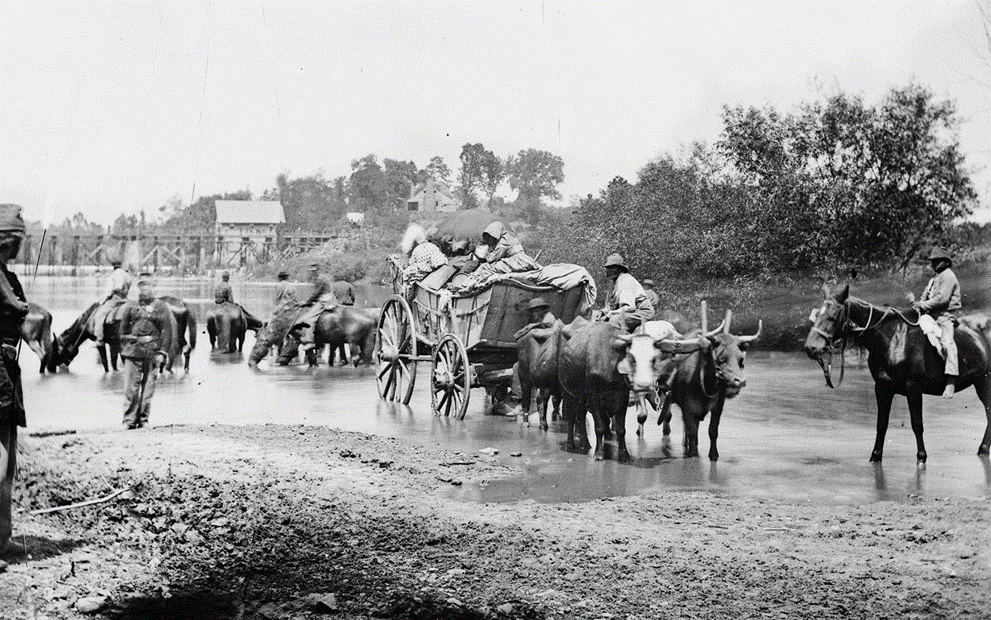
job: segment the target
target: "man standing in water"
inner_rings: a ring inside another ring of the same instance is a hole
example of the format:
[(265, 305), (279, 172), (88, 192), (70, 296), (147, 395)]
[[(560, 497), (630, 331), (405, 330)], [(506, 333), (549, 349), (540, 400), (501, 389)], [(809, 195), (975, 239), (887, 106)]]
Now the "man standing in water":
[(17, 427), (26, 427), (26, 420), (17, 354), (21, 324), (28, 311), (25, 295), (16, 275), (7, 269), (7, 263), (17, 256), (25, 231), (25, 227), (18, 205), (4, 204), (0, 206), (0, 288), (0, 345), (2, 356), (0, 367), (0, 556), (24, 551), (11, 541), (12, 527), (12, 488), (16, 465), (17, 439)]
[(139, 291), (138, 302), (127, 305), (121, 322), (122, 346), (121, 354), (125, 365), (125, 404), (123, 422), (124, 427), (129, 430), (144, 427), (148, 421), (151, 399), (154, 393), (156, 381), (164, 351), (171, 350), (174, 327), (169, 309), (164, 302), (155, 297), (150, 274), (142, 273), (138, 282)]

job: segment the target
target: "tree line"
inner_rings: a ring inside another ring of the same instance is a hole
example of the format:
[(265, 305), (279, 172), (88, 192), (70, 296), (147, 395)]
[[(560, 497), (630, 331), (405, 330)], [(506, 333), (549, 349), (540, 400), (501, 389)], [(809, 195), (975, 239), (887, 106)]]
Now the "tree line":
[(952, 101), (938, 100), (929, 89), (912, 84), (891, 89), (877, 105), (868, 105), (861, 97), (839, 93), (783, 113), (773, 107), (723, 107), (721, 135), (714, 145), (696, 144), (678, 156), (665, 155), (643, 166), (634, 182), (617, 176), (599, 194), (582, 199), (567, 224), (542, 235), (548, 258), (595, 266), (610, 252), (620, 251), (637, 271), (674, 282), (690, 276), (729, 277), (833, 268), (903, 267), (934, 244), (965, 243), (955, 222), (972, 213), (978, 199), (959, 147), (959, 121)]

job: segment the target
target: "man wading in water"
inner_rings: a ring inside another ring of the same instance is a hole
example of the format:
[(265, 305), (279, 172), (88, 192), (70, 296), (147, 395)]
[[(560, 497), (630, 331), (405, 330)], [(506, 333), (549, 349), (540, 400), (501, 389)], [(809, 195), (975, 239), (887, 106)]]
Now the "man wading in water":
[(121, 321), (122, 355), (125, 366), (125, 402), (123, 422), (124, 427), (129, 430), (144, 427), (148, 422), (151, 402), (159, 370), (167, 356), (164, 351), (171, 350), (173, 331), (169, 309), (164, 302), (155, 297), (150, 274), (142, 273), (138, 282), (139, 291), (138, 302), (127, 305)]

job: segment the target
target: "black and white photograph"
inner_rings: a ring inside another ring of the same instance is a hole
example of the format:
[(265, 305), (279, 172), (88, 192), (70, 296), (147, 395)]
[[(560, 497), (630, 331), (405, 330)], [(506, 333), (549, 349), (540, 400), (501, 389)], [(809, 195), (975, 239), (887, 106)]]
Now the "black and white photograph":
[(991, 620), (991, 1), (614, 2), (437, 0), (318, 2), (0, 2), (0, 620), (745, 620)]

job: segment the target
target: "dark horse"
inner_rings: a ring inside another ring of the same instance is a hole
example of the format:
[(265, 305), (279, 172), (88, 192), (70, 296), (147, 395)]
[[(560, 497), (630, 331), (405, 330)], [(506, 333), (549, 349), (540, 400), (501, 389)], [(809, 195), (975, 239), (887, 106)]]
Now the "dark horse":
[[(159, 297), (169, 308), (175, 321), (175, 334), (172, 350), (168, 352), (168, 362), (165, 370), (172, 371), (175, 360), (181, 355), (184, 356), (184, 370), (188, 373), (191, 351), (196, 347), (196, 321), (189, 307), (183, 300), (169, 296)], [(55, 361), (52, 367), (59, 365), (68, 366), (78, 353), (79, 346), (86, 340), (96, 340), (89, 326), (90, 318), (100, 304), (95, 302), (86, 310), (64, 331), (56, 338), (53, 354)], [(106, 373), (112, 367), (115, 372), (118, 368), (117, 362), (121, 351), (120, 330), (120, 313), (115, 311), (108, 314), (104, 328), (105, 346), (98, 347), (101, 362)], [(188, 331), (188, 341), (185, 335)]]
[[(878, 411), (876, 439), (870, 460), (876, 463), (881, 461), (892, 401), (895, 393), (907, 396), (912, 428), (916, 438), (918, 463), (925, 463), (927, 456), (923, 439), (922, 395), (941, 395), (946, 385), (946, 377), (943, 373), (944, 362), (918, 325), (919, 314), (915, 310), (903, 311), (890, 307), (879, 307), (849, 296), (849, 285), (833, 296), (827, 288), (824, 306), (813, 313), (814, 323), (806, 339), (805, 348), (807, 354), (822, 366), (827, 385), (832, 388), (832, 350), (839, 344), (842, 365), (842, 350), (848, 336), (854, 337), (868, 352), (868, 366), (874, 379)], [(959, 351), (960, 374), (955, 383), (956, 389), (960, 392), (973, 384), (985, 408), (988, 423), (977, 455), (988, 455), (991, 448), (991, 319), (981, 313), (961, 317), (955, 332), (955, 340)]]
[(207, 330), (212, 348), (227, 353), (236, 353), (242, 351), (247, 330), (255, 331), (256, 335), (264, 325), (261, 321), (249, 313), (240, 305), (229, 301), (221, 304), (215, 304), (207, 314)]
[(40, 363), (39, 373), (43, 374), (47, 370), (53, 374), (56, 370), (55, 354), (57, 343), (51, 333), (52, 315), (46, 309), (35, 303), (28, 302), (29, 311), (20, 327), (21, 338), (35, 353), (39, 357)]

